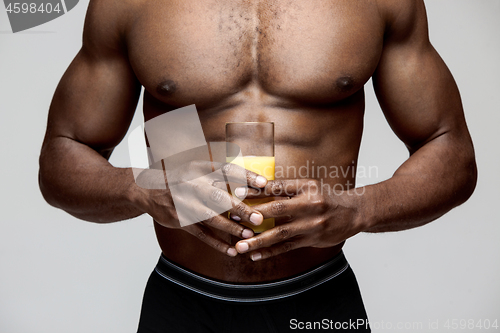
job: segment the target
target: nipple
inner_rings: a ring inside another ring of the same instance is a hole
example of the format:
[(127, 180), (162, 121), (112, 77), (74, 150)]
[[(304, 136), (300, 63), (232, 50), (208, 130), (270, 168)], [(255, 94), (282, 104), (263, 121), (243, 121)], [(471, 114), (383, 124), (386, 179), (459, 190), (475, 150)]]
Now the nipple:
[(165, 80), (158, 84), (156, 91), (159, 95), (164, 96), (171, 96), (177, 90), (177, 86), (175, 82), (171, 80)]
[(354, 86), (354, 82), (355, 83), (352, 77), (348, 76), (344, 76), (337, 79), (336, 84), (337, 88), (341, 91), (343, 92), (347, 92), (351, 90)]

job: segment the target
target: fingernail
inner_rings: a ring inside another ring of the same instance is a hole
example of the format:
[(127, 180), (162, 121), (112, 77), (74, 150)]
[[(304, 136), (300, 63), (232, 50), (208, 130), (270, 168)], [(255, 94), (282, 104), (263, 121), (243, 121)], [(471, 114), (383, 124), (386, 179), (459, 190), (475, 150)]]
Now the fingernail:
[(249, 238), (253, 236), (254, 234), (252, 230), (248, 229), (244, 229), (242, 233), (242, 237), (245, 238)]
[(256, 213), (252, 213), (250, 216), (250, 222), (251, 222), (256, 225), (258, 225), (262, 223), (263, 219), (262, 215)]
[(267, 179), (266, 178), (262, 176), (258, 176), (256, 179), (256, 184), (261, 187), (265, 186), (267, 182)]
[(232, 257), (234, 257), (238, 254), (235, 248), (231, 247), (227, 250), (227, 254)]
[(243, 253), (247, 251), (248, 251), (249, 248), (248, 243), (244, 242), (238, 244), (238, 252)]
[(241, 197), (241, 198), (245, 197), (247, 192), (245, 188), (241, 187), (238, 187), (237, 189), (236, 187), (235, 194), (237, 197)]
[(254, 261), (260, 260), (262, 257), (261, 253), (255, 253), (251, 255), (251, 259)]
[(235, 220), (236, 221), (241, 221), (241, 218), (239, 216), (233, 215), (231, 213), (231, 219)]

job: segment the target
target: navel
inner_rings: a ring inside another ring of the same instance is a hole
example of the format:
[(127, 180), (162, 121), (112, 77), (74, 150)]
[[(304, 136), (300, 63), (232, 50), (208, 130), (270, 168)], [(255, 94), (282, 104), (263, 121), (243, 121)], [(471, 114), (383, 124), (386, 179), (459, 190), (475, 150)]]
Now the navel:
[(159, 95), (164, 96), (170, 96), (175, 93), (177, 89), (177, 85), (174, 81), (170, 80), (165, 80), (163, 81), (157, 85), (156, 91)]

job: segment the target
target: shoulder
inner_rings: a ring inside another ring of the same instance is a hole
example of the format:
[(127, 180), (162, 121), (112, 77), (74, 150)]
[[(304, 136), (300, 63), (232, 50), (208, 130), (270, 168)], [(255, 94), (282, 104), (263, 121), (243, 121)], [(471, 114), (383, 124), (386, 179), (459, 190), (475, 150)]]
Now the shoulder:
[(83, 46), (89, 50), (96, 49), (107, 50), (122, 49), (125, 38), (129, 27), (133, 21), (137, 12), (139, 7), (147, 0), (90, 0), (85, 20), (83, 35)]
[(427, 36), (427, 20), (425, 6), (423, 0), (377, 0), (379, 11), (385, 22), (385, 36), (395, 41), (400, 40), (405, 40), (414, 36)]

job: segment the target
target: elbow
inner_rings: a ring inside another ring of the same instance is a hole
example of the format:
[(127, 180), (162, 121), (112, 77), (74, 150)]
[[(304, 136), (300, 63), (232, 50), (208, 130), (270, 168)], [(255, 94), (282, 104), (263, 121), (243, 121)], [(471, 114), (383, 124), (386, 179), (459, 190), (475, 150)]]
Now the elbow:
[(49, 182), (47, 178), (48, 178), (46, 174), (44, 173), (42, 168), (40, 168), (38, 175), (38, 182), (40, 191), (43, 197), (48, 204), (54, 207), (59, 208), (60, 208), (57, 203), (56, 196), (54, 195), (54, 191), (52, 190), (50, 186), (50, 180)]
[(49, 159), (44, 153), (43, 148), (39, 160), (38, 183), (41, 194), (45, 201), (50, 205), (57, 208), (62, 208), (60, 203), (62, 196), (58, 194), (57, 185), (57, 178), (54, 174), (54, 170), (53, 163), (50, 163)]
[(474, 155), (472, 153), (472, 156), (466, 159), (464, 162), (462, 170), (461, 184), (459, 192), (459, 200), (458, 204), (461, 204), (467, 201), (473, 194), (476, 187), (478, 174), (477, 167)]

